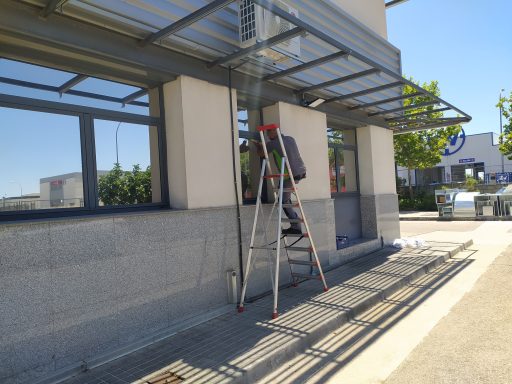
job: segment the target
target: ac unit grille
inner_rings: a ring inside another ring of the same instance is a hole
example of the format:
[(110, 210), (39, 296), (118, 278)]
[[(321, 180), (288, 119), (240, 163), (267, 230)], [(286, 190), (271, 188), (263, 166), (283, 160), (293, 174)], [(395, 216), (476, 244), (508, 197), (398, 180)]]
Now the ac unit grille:
[(240, 3), (240, 34), (241, 42), (245, 42), (250, 40), (256, 37), (256, 20), (255, 7), (254, 3), (250, 0), (242, 0)]

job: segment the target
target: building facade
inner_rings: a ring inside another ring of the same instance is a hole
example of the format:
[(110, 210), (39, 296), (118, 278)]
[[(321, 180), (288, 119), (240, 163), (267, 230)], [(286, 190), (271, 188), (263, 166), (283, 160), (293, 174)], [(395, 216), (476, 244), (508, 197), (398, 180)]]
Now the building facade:
[[(414, 170), (411, 174), (411, 181), (412, 185), (426, 185), (448, 183), (464, 183), (467, 177), (471, 177), (477, 179), (480, 183), (491, 184), (508, 183), (512, 181), (509, 174), (512, 172), (512, 160), (510, 160), (499, 151), (499, 136), (492, 132), (478, 134), (468, 135), (464, 131), (457, 137), (451, 138), (449, 143), (442, 156), (442, 161), (432, 168), (421, 170)], [(407, 169), (398, 166), (398, 176), (404, 179), (409, 186)]]
[[(4, 134), (13, 136), (0, 152), (0, 183), (25, 179), (41, 186), (39, 199), (51, 201), (75, 199), (79, 204), (0, 212), (0, 333), (0, 381), (28, 383), (65, 377), (140, 347), (193, 324), (234, 309), (232, 273), (237, 274), (236, 288), (241, 286), (255, 206), (243, 203), (239, 139), (253, 135), (258, 124), (278, 124), (284, 133), (295, 138), (307, 168), (307, 178), (300, 183), (300, 192), (322, 264), (333, 269), (358, 254), (336, 250), (336, 233), (379, 247), (400, 236), (393, 152), (393, 132), (441, 126), (437, 121), (414, 121), (404, 118), (403, 101), (400, 51), (386, 40), (385, 2), (381, 0), (256, 1), (162, 1), (129, 2), (5, 0), (0, 15), (0, 64), (2, 69), (0, 103)], [(139, 180), (149, 172), (150, 191), (123, 189), (112, 179), (116, 196), (103, 205), (99, 169), (115, 171), (116, 163), (122, 166), (125, 177)], [(270, 12), (281, 33), (270, 33), (274, 25), (257, 32), (261, 39), (243, 48), (240, 33), (250, 33), (239, 25), (248, 21), (240, 15), (246, 12)], [(248, 295), (253, 298), (271, 290), (266, 260), (256, 262)], [(259, 162), (253, 151), (244, 167), (253, 180), (258, 173)], [(464, 118), (452, 118), (450, 123), (468, 121), (469, 116), (449, 105)], [(288, 270), (282, 267), (280, 281), (291, 282)], [(246, 129), (239, 130), (240, 114), (246, 115)], [(12, 67), (23, 71), (10, 77), (5, 74)], [(300, 52), (289, 42), (298, 37)], [(73, 177), (45, 179), (49, 174)]]

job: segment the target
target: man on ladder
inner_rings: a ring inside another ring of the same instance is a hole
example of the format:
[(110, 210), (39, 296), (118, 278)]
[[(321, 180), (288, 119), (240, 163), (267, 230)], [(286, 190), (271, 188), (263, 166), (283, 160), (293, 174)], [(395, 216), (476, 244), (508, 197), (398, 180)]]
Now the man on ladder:
[[(293, 137), (281, 134), (282, 141), (285, 149), (294, 179), (296, 184), (302, 179), (306, 177), (306, 168), (300, 154), (296, 143)], [(279, 167), (282, 161), (283, 155), (280, 143), (278, 137), (277, 129), (268, 129), (267, 134), (269, 140), (266, 144), (267, 148), (269, 154), (273, 154), (276, 165)], [(290, 190), (293, 186), (288, 174), (284, 181), (283, 204), (291, 205), (291, 194)], [(289, 228), (281, 230), (283, 235), (302, 234), (301, 224), (297, 222), (292, 221)], [(291, 207), (284, 207), (283, 210), (288, 218), (296, 221), (299, 217), (296, 211)], [(260, 142), (255, 142), (257, 148), (258, 154), (261, 158), (265, 158), (263, 146)], [(289, 172), (285, 171), (286, 175)]]
[[(284, 249), (289, 266), (294, 286), (302, 279), (317, 279), (321, 281), (325, 292), (328, 289), (309, 227), (296, 186), (297, 182), (306, 176), (306, 170), (294, 139), (288, 136), (283, 136), (278, 125), (272, 124), (258, 127), (261, 143), (256, 143), (259, 155), (263, 157), (256, 203), (256, 208), (245, 272), (238, 312), (243, 312), (248, 279), (253, 263), (253, 250), (260, 250), (275, 251), (274, 276), (271, 271), (272, 288), (274, 295), (272, 318), (276, 319), (278, 315), (278, 300), (280, 251)], [(255, 244), (255, 236), (259, 213), (262, 208), (261, 195), (264, 180), (270, 180), (274, 191), (275, 200), (264, 231), (265, 243), (261, 245)], [(266, 234), (275, 207), (277, 207), (278, 218), (277, 223), (276, 238), (274, 242), (269, 243)], [(269, 153), (273, 153), (279, 173), (272, 174), (269, 162)], [(295, 272), (291, 265), (305, 266), (310, 268), (309, 274)], [(301, 253), (309, 255), (309, 260), (298, 259), (290, 256), (289, 252)], [(303, 239), (310, 244), (306, 246), (296, 246), (297, 242)], [(291, 222), (290, 228), (283, 229), (281, 224), (285, 221)], [(293, 237), (299, 238), (292, 244), (288, 244), (287, 237)], [(291, 202), (291, 193), (295, 193), (296, 203)], [(299, 208), (301, 217), (294, 211), (294, 206)], [(282, 210), (287, 215), (287, 219), (282, 218)], [(268, 134), (269, 140), (265, 141), (264, 132)], [(305, 233), (302, 232), (301, 224), (305, 225)], [(275, 180), (279, 180), (277, 189)]]

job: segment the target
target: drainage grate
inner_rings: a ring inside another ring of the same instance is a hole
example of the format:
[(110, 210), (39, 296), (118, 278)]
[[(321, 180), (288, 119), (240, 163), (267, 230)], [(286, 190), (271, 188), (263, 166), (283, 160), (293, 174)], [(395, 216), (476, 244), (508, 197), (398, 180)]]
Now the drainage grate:
[(153, 377), (152, 377), (145, 379), (144, 384), (177, 384), (183, 382), (183, 378), (170, 371), (165, 371), (167, 372), (159, 373)]

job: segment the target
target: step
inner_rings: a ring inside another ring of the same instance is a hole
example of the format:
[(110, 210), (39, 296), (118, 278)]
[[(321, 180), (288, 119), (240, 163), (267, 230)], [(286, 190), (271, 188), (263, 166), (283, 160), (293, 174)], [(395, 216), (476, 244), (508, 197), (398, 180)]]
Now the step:
[(313, 252), (313, 248), (311, 247), (303, 247), (289, 246), (284, 248), (288, 249), (287, 250), (291, 251), (304, 252), (311, 253)]
[(305, 233), (301, 234), (290, 234), (284, 235), (282, 236), (291, 237), (299, 238), (302, 237), (310, 239), (309, 238), (309, 233)]
[(318, 265), (316, 261), (303, 260), (289, 259), (288, 260), (290, 264), (292, 264), (309, 266), (313, 266), (315, 267)]
[(292, 273), (293, 278), (297, 278), (309, 280), (321, 280), (321, 275), (317, 274), (311, 275), (312, 274), (296, 273)]
[(177, 333), (146, 348), (80, 374), (69, 380), (64, 384), (82, 384), (88, 382), (101, 382), (101, 378), (107, 378), (111, 375), (133, 375), (127, 367), (137, 367), (136, 378), (130, 378), (130, 382), (139, 384), (151, 382), (152, 378), (168, 371), (182, 378), (184, 383), (255, 383), (312, 346), (354, 318), (388, 298), (396, 292), (445, 262), (449, 258), (472, 244), (469, 239), (461, 243), (451, 242), (437, 243), (429, 239), (430, 248), (426, 249), (410, 249), (398, 250), (385, 248), (354, 260), (324, 274), (330, 291), (323, 293), (320, 282), (309, 280), (294, 287), (280, 290), (279, 301), (279, 317), (271, 321), (273, 296), (267, 296), (253, 303), (246, 304), (244, 313), (236, 313), (236, 309), (229, 313)]

